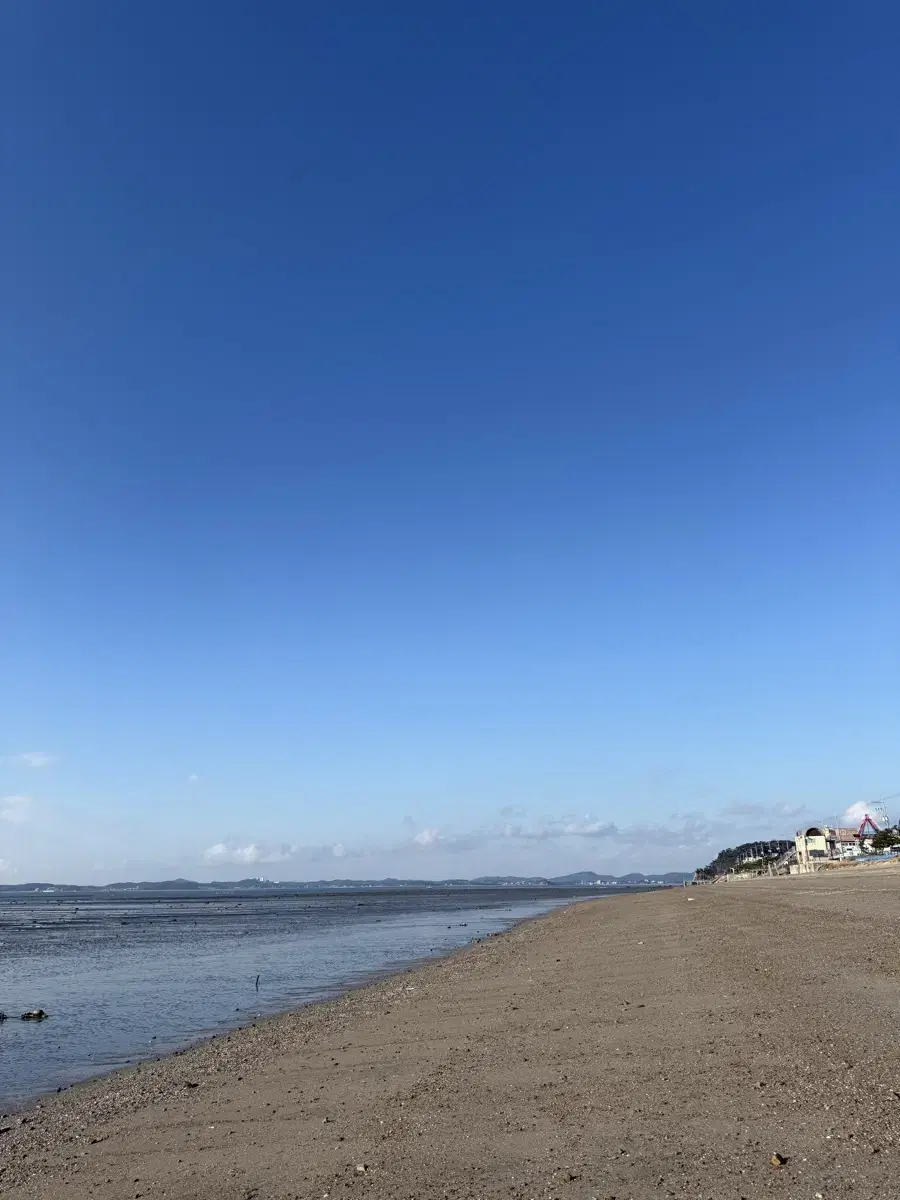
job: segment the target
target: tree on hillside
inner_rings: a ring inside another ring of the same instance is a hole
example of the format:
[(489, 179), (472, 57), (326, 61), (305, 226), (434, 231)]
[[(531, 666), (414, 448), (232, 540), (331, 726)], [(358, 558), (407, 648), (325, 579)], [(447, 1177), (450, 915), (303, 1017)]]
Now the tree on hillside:
[(744, 843), (736, 847), (730, 847), (722, 850), (710, 864), (695, 871), (695, 878), (699, 880), (710, 879), (740, 869), (742, 864), (750, 860), (762, 865), (779, 857), (794, 846), (794, 841), (785, 839), (770, 839)]

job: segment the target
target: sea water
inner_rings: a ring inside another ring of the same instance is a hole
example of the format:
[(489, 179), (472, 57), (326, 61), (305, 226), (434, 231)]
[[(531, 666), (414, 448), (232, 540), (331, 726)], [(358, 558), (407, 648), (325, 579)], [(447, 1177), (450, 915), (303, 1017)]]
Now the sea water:
[[(598, 895), (593, 889), (426, 888), (364, 891), (208, 893), (138, 892), (96, 894), (26, 893), (0, 895), (0, 1008), (9, 1018), (0, 1024), (0, 1112), (42, 1093), (130, 1063), (154, 1057), (264, 1015), (304, 1005), (420, 959), (437, 956), (587, 895)], [(42, 1007), (50, 1016), (46, 1021), (21, 1021), (21, 1013)]]

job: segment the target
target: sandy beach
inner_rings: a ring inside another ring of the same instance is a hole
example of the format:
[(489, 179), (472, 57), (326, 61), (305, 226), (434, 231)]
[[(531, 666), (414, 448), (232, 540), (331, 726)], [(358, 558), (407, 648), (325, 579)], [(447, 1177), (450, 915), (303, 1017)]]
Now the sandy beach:
[(899, 1195), (900, 1079), (895, 1033), (900, 1009), (900, 873), (862, 868), (804, 877), (606, 898), (561, 910), (450, 957), (386, 979), (331, 1002), (265, 1021), (177, 1055), (76, 1087), (0, 1122), (0, 1195), (25, 1200), (41, 1198), (283, 1200), (312, 1197), (558, 1197), (562, 1200), (640, 1200), (644, 1197), (861, 1199)]

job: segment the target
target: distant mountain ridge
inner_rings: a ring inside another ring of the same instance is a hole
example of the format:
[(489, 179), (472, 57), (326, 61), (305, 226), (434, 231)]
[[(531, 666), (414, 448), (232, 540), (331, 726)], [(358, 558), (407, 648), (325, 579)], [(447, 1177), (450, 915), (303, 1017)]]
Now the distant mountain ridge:
[(680, 885), (693, 877), (690, 872), (669, 872), (654, 874), (633, 873), (619, 877), (586, 871), (553, 877), (531, 876), (482, 876), (472, 879), (461, 878), (437, 880), (385, 878), (380, 880), (342, 879), (307, 881), (273, 881), (257, 878), (248, 878), (236, 881), (216, 881), (205, 883), (181, 878), (158, 881), (125, 881), (102, 885), (59, 884), (35, 882), (16, 884), (0, 884), (0, 894), (12, 892), (53, 891), (96, 893), (130, 891), (223, 891), (246, 890), (276, 891), (359, 890), (372, 888), (397, 889), (407, 888), (496, 887), (546, 887)]

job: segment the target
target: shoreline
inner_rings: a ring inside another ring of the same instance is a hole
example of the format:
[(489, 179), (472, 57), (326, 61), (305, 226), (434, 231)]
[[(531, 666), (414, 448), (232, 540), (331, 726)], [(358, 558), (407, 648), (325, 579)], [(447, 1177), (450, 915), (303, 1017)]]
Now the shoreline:
[[(21, 1146), (31, 1145), (29, 1153), (39, 1152), (54, 1141), (86, 1138), (88, 1124), (134, 1112), (167, 1098), (182, 1097), (200, 1089), (204, 1080), (225, 1070), (238, 1070), (236, 1063), (250, 1051), (258, 1067), (279, 1054), (286, 1038), (309, 1041), (351, 1018), (358, 1003), (401, 1002), (420, 985), (409, 983), (409, 979), (462, 958), (487, 942), (497, 943), (530, 926), (537, 925), (578, 906), (625, 898), (646, 892), (636, 888), (632, 892), (588, 896), (545, 912), (514, 919), (509, 927), (474, 939), (445, 953), (416, 959), (398, 967), (389, 966), (355, 982), (337, 985), (334, 995), (293, 1008), (268, 1013), (218, 1034), (200, 1037), (183, 1047), (124, 1066), (115, 1067), (69, 1085), (37, 1094), (0, 1114), (0, 1198), (8, 1196), (7, 1168)], [(654, 888), (655, 893), (671, 889)]]
[[(378, 897), (363, 905), (345, 897), (319, 896), (232, 902), (230, 898), (154, 900), (148, 917), (142, 905), (93, 914), (70, 906), (61, 916), (54, 906), (26, 906), (23, 913), (0, 911), (0, 923), (14, 932), (3, 953), (7, 968), (0, 1005), (15, 1016), (27, 1009), (44, 1008), (52, 1017), (37, 1034), (14, 1020), (0, 1029), (0, 1114), (92, 1078), (175, 1052), (269, 1016), (332, 998), (351, 988), (468, 945), (474, 937), (507, 929), (517, 921), (585, 897), (585, 889), (560, 890), (549, 896), (529, 889), (510, 891)], [(85, 964), (79, 951), (85, 922), (91, 951)], [(39, 923), (35, 932), (28, 928), (32, 917)]]
[(627, 893), (615, 892), (605, 896), (588, 895), (567, 898), (545, 911), (506, 918), (505, 927), (467, 938), (465, 942), (441, 951), (426, 952), (407, 958), (388, 959), (381, 966), (350, 973), (322, 987), (320, 995), (300, 1003), (280, 1003), (285, 997), (270, 998), (257, 1013), (248, 1008), (242, 1012), (243, 1020), (224, 1022), (214, 1030), (207, 1028), (146, 1053), (143, 1044), (134, 1047), (133, 1060), (110, 1065), (70, 1081), (61, 1081), (59, 1085), (39, 1089), (27, 1095), (0, 1098), (0, 1125), (27, 1114), (37, 1106), (53, 1097), (136, 1070), (151, 1063), (162, 1062), (208, 1045), (216, 1040), (254, 1027), (263, 1022), (312, 1010), (382, 981), (452, 957), (489, 938), (502, 937), (522, 925), (542, 919), (555, 911), (589, 900), (608, 899)]
[(300, 1197), (556, 1197), (560, 1200), (784, 1196), (880, 1200), (896, 1193), (894, 1158), (900, 1142), (900, 1065), (893, 1050), (900, 938), (896, 925), (895, 877), (840, 873), (757, 881), (751, 889), (696, 888), (592, 898), (616, 903), (576, 903), (326, 1001), (266, 1019), (162, 1059), (89, 1081), (39, 1102), (0, 1136), (0, 1196), (22, 1200), (156, 1198), (184, 1200), (296, 1200)]

